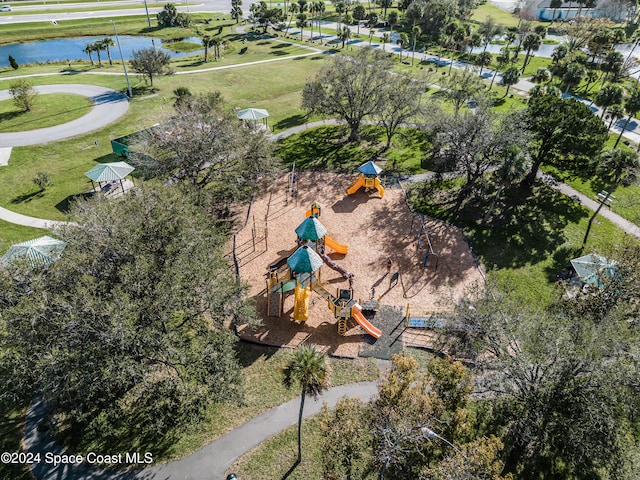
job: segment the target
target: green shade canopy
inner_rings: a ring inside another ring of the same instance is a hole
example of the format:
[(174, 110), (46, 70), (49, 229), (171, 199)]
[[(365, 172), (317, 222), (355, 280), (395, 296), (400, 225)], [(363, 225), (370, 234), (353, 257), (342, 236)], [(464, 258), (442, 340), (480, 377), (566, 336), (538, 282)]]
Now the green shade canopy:
[(240, 120), (250, 120), (255, 121), (263, 119), (269, 117), (269, 113), (263, 109), (250, 108), (238, 111), (237, 115)]
[(602, 288), (604, 285), (602, 281), (604, 277), (611, 279), (616, 277), (617, 273), (617, 268), (615, 262), (596, 254), (590, 254), (571, 260), (571, 264), (582, 281), (589, 284)]
[(315, 241), (323, 237), (327, 234), (327, 230), (321, 222), (315, 216), (311, 216), (306, 218), (295, 230), (298, 237), (303, 240), (308, 240)]
[(289, 258), (287, 262), (291, 270), (298, 273), (311, 273), (316, 271), (322, 266), (323, 262), (322, 258), (312, 249), (306, 245), (297, 249)]
[(123, 179), (136, 169), (125, 162), (114, 162), (112, 163), (108, 163), (97, 165), (84, 175), (88, 177), (93, 181), (98, 182), (105, 182), (119, 180)]
[(358, 171), (365, 175), (371, 176), (372, 175), (377, 175), (383, 171), (382, 168), (377, 165), (372, 161), (368, 161), (360, 166), (358, 169)]
[(22, 260), (28, 262), (32, 267), (45, 266), (50, 264), (59, 258), (66, 244), (64, 242), (48, 236), (44, 236), (32, 240), (12, 245), (0, 260), (0, 264), (6, 265), (15, 260)]

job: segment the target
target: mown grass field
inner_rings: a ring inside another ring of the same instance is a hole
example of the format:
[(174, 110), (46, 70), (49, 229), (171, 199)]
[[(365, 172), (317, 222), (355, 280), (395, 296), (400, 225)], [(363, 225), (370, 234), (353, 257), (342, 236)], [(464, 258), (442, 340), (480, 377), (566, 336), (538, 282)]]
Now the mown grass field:
[(12, 99), (0, 102), (0, 133), (33, 130), (53, 126), (74, 120), (88, 113), (92, 106), (91, 100), (83, 96), (71, 94), (39, 94), (35, 99), (32, 109), (27, 113), (16, 107)]

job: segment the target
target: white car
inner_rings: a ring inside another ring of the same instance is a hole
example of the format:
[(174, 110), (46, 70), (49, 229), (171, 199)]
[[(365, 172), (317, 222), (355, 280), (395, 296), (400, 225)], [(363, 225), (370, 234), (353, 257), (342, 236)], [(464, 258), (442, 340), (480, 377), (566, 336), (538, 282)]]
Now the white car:
[(0, 12), (7, 12), (11, 11), (11, 7), (8, 5), (3, 5), (1, 6), (0, 7)]

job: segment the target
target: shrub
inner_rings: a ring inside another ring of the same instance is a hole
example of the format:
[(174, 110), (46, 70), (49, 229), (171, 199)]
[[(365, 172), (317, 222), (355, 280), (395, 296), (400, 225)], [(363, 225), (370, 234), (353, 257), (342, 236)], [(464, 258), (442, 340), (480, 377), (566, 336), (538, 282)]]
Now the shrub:
[(33, 183), (39, 187), (41, 192), (43, 191), (52, 184), (50, 174), (46, 172), (37, 172), (35, 176), (32, 180)]
[(19, 65), (15, 58), (13, 56), (9, 55), (8, 58), (10, 65), (14, 70), (17, 70), (19, 67)]

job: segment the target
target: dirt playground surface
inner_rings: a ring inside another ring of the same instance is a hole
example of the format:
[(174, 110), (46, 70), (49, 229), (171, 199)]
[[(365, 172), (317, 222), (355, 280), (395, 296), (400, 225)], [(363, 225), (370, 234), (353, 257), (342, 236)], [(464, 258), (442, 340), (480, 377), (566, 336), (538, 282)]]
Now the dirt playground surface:
[[(342, 256), (327, 249), (329, 256), (353, 275), (354, 298), (363, 301), (380, 297), (380, 304), (395, 307), (400, 321), (408, 303), (413, 317), (446, 310), (461, 297), (466, 287), (482, 279), (462, 234), (452, 227), (430, 219), (425, 220), (434, 251), (438, 255), (437, 272), (435, 257), (429, 258), (429, 266), (423, 267), (425, 247), (419, 251), (417, 237), (421, 228), (420, 219), (406, 207), (403, 192), (398, 188), (387, 188), (382, 200), (375, 190), (366, 193), (363, 187), (353, 195), (347, 195), (346, 190), (357, 176), (318, 172), (298, 173), (297, 201), (287, 196), (289, 175), (283, 176), (267, 186), (254, 200), (249, 213), (247, 225), (236, 235), (236, 254), (242, 279), (250, 285), (250, 293), (264, 322), (264, 326), (253, 330), (243, 325), (237, 329), (243, 339), (271, 345), (293, 347), (305, 342), (314, 344), (330, 355), (357, 357), (362, 348), (374, 342), (353, 319), (349, 320), (346, 336), (337, 334), (337, 322), (324, 299), (312, 291), (309, 303), (309, 321), (302, 323), (293, 321), (293, 291), (285, 298), (283, 317), (267, 317), (266, 274), (268, 265), (293, 253), (297, 249), (295, 229), (305, 218), (305, 213), (314, 201), (322, 206), (319, 219), (328, 231), (328, 236), (339, 243), (348, 245), (348, 254)], [(348, 281), (325, 264), (321, 269), (321, 280), (329, 292), (335, 294), (337, 288), (348, 288)], [(410, 329), (403, 333), (402, 324), (383, 329), (372, 316), (370, 321), (385, 332), (378, 342), (392, 330), (407, 343), (419, 345), (426, 333)], [(397, 285), (391, 286), (391, 275), (399, 272)], [(387, 274), (387, 259), (392, 261), (391, 274)], [(251, 233), (255, 231), (255, 248)]]

